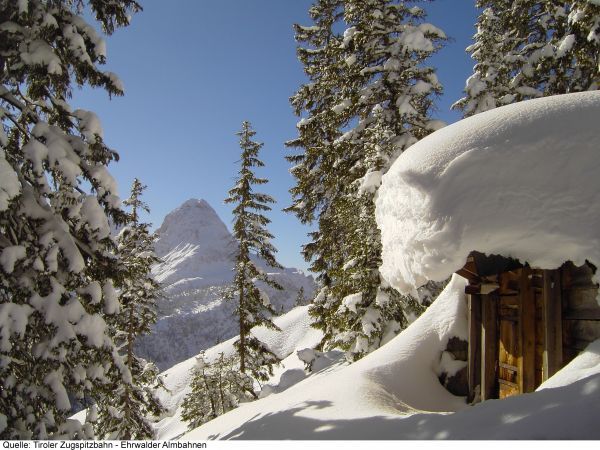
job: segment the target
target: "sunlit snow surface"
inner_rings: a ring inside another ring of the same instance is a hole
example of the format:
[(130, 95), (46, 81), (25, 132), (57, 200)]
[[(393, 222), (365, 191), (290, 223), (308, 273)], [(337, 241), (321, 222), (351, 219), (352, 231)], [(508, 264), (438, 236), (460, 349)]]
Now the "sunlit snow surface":
[[(354, 364), (348, 365), (340, 362), (320, 370), (284, 391), (245, 405), (208, 423), (191, 433), (184, 435), (183, 439), (227, 438), (258, 439), (280, 439), (345, 438), (344, 433), (350, 433), (349, 438), (358, 438), (363, 424), (382, 422), (412, 414), (418, 411), (453, 411), (466, 407), (463, 399), (452, 395), (441, 386), (434, 369), (439, 362), (441, 351), (451, 336), (465, 337), (466, 329), (466, 311), (462, 301), (465, 281), (457, 277), (425, 314), (399, 336), (383, 347)], [(293, 337), (285, 327), (282, 337), (269, 330), (263, 335), (271, 347), (275, 344), (280, 355), (290, 352), (293, 348), (299, 350), (315, 344), (320, 336), (310, 328), (306, 308), (299, 308), (280, 318), (297, 330)], [(286, 370), (303, 368), (295, 354), (291, 354)], [(301, 329), (305, 330), (313, 336), (299, 339)], [(370, 432), (365, 438), (376, 437)], [(354, 431), (354, 423), (360, 427)]]
[[(260, 339), (268, 345), (270, 349), (280, 357), (284, 359), (281, 366), (275, 370), (274, 376), (269, 383), (273, 386), (280, 385), (282, 375), (288, 372), (298, 374), (299, 369), (303, 371), (304, 364), (297, 357), (295, 353), (296, 349), (310, 348), (316, 346), (322, 337), (321, 333), (310, 326), (310, 319), (308, 315), (308, 306), (296, 308), (283, 316), (275, 318), (275, 323), (281, 328), (281, 332), (262, 328), (254, 329), (253, 333)], [(171, 439), (179, 436), (187, 431), (187, 424), (183, 423), (180, 417), (181, 412), (180, 404), (188, 393), (191, 380), (191, 371), (196, 363), (196, 358), (190, 358), (165, 371), (162, 375), (169, 392), (161, 391), (160, 398), (170, 411), (170, 416), (162, 420), (158, 425), (159, 439)], [(233, 343), (236, 337), (211, 348), (205, 352), (205, 359), (209, 361), (216, 359), (222, 351), (226, 356), (234, 353)], [(341, 352), (331, 363), (337, 363), (341, 361)], [(277, 391), (278, 387), (268, 387), (269, 392)], [(283, 377), (290, 377), (290, 373)]]
[[(163, 395), (173, 414), (159, 423), (159, 438), (191, 439), (500, 439), (599, 439), (600, 435), (597, 419), (600, 409), (600, 340), (545, 384), (549, 387), (538, 392), (502, 400), (492, 400), (471, 407), (466, 405), (463, 398), (452, 396), (439, 384), (435, 371), (448, 339), (452, 336), (464, 337), (466, 330), (466, 312), (464, 298), (465, 281), (456, 275), (449, 285), (429, 309), (407, 329), (383, 347), (350, 366), (332, 354), (328, 364), (309, 375), (299, 373), (303, 366), (292, 350), (314, 346), (321, 336), (310, 327), (306, 307), (298, 308), (277, 319), (282, 334), (262, 329), (259, 334), (280, 356), (289, 355), (270, 384), (283, 384), (280, 392), (244, 405), (190, 432), (180, 419), (178, 406), (188, 391), (189, 371), (195, 363), (194, 359), (183, 362), (167, 371), (165, 380), (172, 393)], [(231, 340), (207, 351), (208, 358), (215, 357), (220, 352), (232, 352)], [(553, 379), (559, 388), (550, 388)]]
[[(466, 313), (464, 298), (465, 280), (455, 275), (451, 282), (430, 308), (403, 332), (383, 347), (354, 364), (347, 365), (341, 352), (330, 352), (324, 355), (311, 374), (306, 373), (295, 351), (315, 347), (322, 335), (310, 326), (308, 307), (296, 308), (275, 320), (282, 332), (263, 329), (256, 330), (256, 335), (270, 346), (284, 361), (264, 390), (267, 397), (244, 405), (190, 432), (180, 416), (180, 404), (188, 393), (192, 369), (196, 363), (195, 357), (180, 363), (161, 374), (169, 391), (161, 391), (159, 396), (170, 411), (156, 426), (159, 439), (334, 439), (338, 440), (353, 439), (600, 439), (597, 417), (600, 413), (600, 340), (593, 343), (579, 356), (540, 387), (537, 392), (499, 401), (491, 400), (472, 407), (466, 405), (463, 398), (453, 396), (442, 388), (435, 374), (448, 338), (454, 336), (463, 337), (466, 332)], [(205, 357), (210, 360), (222, 353), (231, 354), (233, 338), (206, 351)], [(72, 417), (83, 421), (86, 415), (83, 411)]]
[(463, 266), (469, 253), (474, 250), (489, 254), (500, 254), (526, 261), (533, 267), (555, 269), (568, 259), (580, 266), (587, 259), (598, 266), (600, 262), (600, 133), (598, 127), (600, 112), (600, 91), (543, 98), (514, 104), (479, 114), (439, 130), (416, 144), (403, 153), (385, 176), (378, 194), (376, 216), (382, 232), (383, 254), (382, 275), (397, 289), (408, 293), (429, 279), (441, 281)]

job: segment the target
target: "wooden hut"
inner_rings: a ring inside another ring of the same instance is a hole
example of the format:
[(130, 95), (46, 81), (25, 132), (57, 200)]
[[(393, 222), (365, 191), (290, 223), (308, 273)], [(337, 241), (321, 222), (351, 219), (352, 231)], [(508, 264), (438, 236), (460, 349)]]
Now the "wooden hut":
[(569, 362), (593, 340), (600, 338), (600, 307), (596, 301), (597, 285), (591, 281), (595, 268), (589, 264), (577, 267), (568, 261), (556, 270), (537, 270), (510, 258), (472, 252), (463, 268), (456, 272), (470, 281), (466, 288), (469, 316), (468, 367), (468, 383), (469, 401), (499, 398), (531, 392)]

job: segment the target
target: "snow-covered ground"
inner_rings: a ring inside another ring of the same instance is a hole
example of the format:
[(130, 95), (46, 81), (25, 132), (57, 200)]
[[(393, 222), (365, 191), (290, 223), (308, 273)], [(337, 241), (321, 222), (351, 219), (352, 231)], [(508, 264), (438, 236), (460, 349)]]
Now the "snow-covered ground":
[[(163, 370), (237, 334), (237, 324), (234, 314), (235, 302), (227, 302), (223, 300), (225, 292), (233, 276), (235, 241), (212, 207), (204, 200), (190, 199), (166, 216), (161, 226), (157, 231), (156, 253), (164, 261), (153, 268), (154, 277), (164, 286), (165, 297), (159, 301), (158, 321), (150, 335), (141, 337), (136, 344), (136, 351), (140, 356), (152, 360)], [(279, 291), (263, 286), (276, 310), (284, 312), (290, 311), (301, 287), (308, 299), (314, 289), (313, 278), (294, 268), (273, 269), (258, 261), (259, 265), (284, 287), (284, 291)]]
[[(455, 275), (447, 288), (424, 314), (388, 344), (354, 364), (346, 364), (341, 353), (326, 355), (312, 374), (307, 374), (294, 351), (314, 346), (320, 338), (320, 334), (310, 327), (306, 307), (297, 308), (276, 320), (283, 332), (260, 330), (256, 333), (281, 356), (287, 356), (266, 390), (270, 395), (242, 406), (190, 432), (180, 418), (179, 405), (188, 391), (191, 370), (196, 362), (194, 358), (181, 363), (165, 372), (165, 382), (172, 393), (162, 395), (172, 414), (158, 423), (159, 439), (181, 438), (185, 440), (226, 439), (560, 439), (599, 439), (600, 435), (597, 420), (600, 409), (600, 341), (595, 342), (582, 354), (539, 388), (538, 392), (502, 400), (494, 400), (471, 406), (466, 404), (464, 398), (454, 396), (444, 389), (438, 379), (443, 351), (449, 338), (453, 336), (464, 337), (467, 329), (464, 293), (465, 280)], [(206, 351), (208, 359), (232, 351), (232, 340)]]
[[(295, 351), (298, 349), (311, 348), (316, 346), (322, 337), (321, 333), (310, 326), (310, 319), (308, 315), (308, 306), (295, 308), (286, 314), (275, 319), (275, 324), (281, 328), (281, 332), (262, 328), (256, 329), (252, 332), (283, 360), (281, 365), (276, 369), (268, 387), (264, 388), (265, 393), (275, 391), (290, 383), (296, 382), (306, 377), (304, 370), (304, 363), (297, 358)], [(160, 391), (159, 396), (170, 412), (169, 416), (160, 421), (157, 426), (159, 439), (171, 439), (183, 435), (187, 430), (187, 426), (180, 418), (181, 411), (179, 406), (188, 393), (193, 369), (197, 359), (193, 357), (174, 366), (161, 374), (169, 392)], [(206, 350), (204, 354), (205, 359), (209, 361), (216, 359), (220, 353), (224, 353), (226, 357), (234, 352), (233, 343), (236, 337)], [(330, 356), (332, 363), (342, 363), (342, 352)]]

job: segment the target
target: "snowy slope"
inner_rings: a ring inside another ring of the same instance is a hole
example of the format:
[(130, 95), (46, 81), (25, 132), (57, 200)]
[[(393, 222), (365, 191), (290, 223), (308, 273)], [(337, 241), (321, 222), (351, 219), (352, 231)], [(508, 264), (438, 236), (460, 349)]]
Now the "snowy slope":
[[(308, 314), (308, 306), (295, 308), (286, 314), (276, 318), (274, 322), (283, 331), (279, 332), (261, 327), (253, 330), (254, 334), (269, 346), (271, 350), (283, 359), (282, 365), (276, 369), (271, 382), (276, 385), (280, 384), (282, 374), (287, 373), (284, 377), (301, 372), (304, 379), (303, 363), (295, 356), (295, 349), (311, 348), (317, 345), (322, 337), (321, 333), (310, 326), (310, 320)], [(179, 406), (189, 391), (189, 386), (191, 379), (191, 371), (196, 363), (196, 358), (192, 357), (172, 367), (161, 374), (169, 392), (160, 391), (159, 396), (170, 412), (169, 416), (165, 418), (157, 424), (159, 439), (172, 439), (183, 434), (187, 431), (187, 424), (181, 421)], [(234, 352), (233, 344), (235, 337), (205, 351), (205, 359), (209, 361), (216, 359), (222, 351), (226, 356)], [(342, 359), (341, 351), (338, 358)]]
[(473, 116), (433, 133), (404, 152), (384, 177), (377, 199), (376, 217), (382, 232), (383, 256), (382, 275), (397, 289), (407, 293), (429, 280), (442, 280), (463, 266), (469, 253), (474, 250), (489, 254), (500, 254), (528, 262), (534, 268), (555, 269), (568, 259), (580, 266), (587, 260), (598, 266), (600, 262), (600, 134), (597, 127), (600, 114), (600, 91), (555, 96), (517, 103)]
[[(450, 337), (463, 336), (466, 331), (466, 312), (463, 305), (464, 280), (456, 277), (429, 310), (398, 336), (380, 349), (351, 365), (338, 365), (335, 370), (320, 371), (286, 390), (245, 405), (212, 421), (184, 436), (184, 439), (230, 438), (235, 437), (246, 439), (271, 439), (358, 438), (364, 427), (359, 424), (373, 424), (420, 411), (454, 411), (465, 407), (463, 399), (452, 395), (441, 386), (436, 373), (441, 353)], [(372, 434), (364, 438), (376, 437)]]
[[(337, 363), (308, 376), (300, 374), (297, 358), (292, 354), (286, 361), (288, 367), (277, 375), (279, 380), (291, 379), (280, 392), (242, 406), (182, 436), (183, 440), (206, 439), (511, 439), (599, 439), (600, 435), (597, 420), (600, 409), (600, 361), (598, 357), (599, 340), (547, 383), (556, 379), (559, 387), (540, 387), (539, 392), (497, 401), (488, 401), (469, 408), (462, 399), (449, 394), (440, 384), (437, 377), (441, 354), (450, 336), (463, 336), (466, 331), (466, 315), (464, 296), (465, 281), (455, 275), (450, 284), (426, 312), (398, 336), (380, 349), (351, 365)], [(293, 347), (300, 349), (317, 342), (320, 336), (314, 334), (298, 339), (303, 330), (313, 333), (306, 325), (306, 308), (298, 308), (278, 320), (284, 332), (280, 339), (266, 331), (262, 336), (275, 345), (287, 344), (279, 350), (287, 352)], [(171, 407), (179, 403), (186, 391), (189, 380), (189, 370), (195, 362), (191, 359), (167, 371), (167, 384), (176, 394), (169, 399)], [(176, 413), (159, 424), (160, 438), (173, 438), (185, 432), (185, 426)], [(225, 343), (207, 352), (213, 357), (220, 351), (231, 351), (231, 343)], [(296, 323), (293, 339), (288, 333), (287, 327)]]
[[(153, 276), (164, 286), (165, 298), (159, 301), (159, 319), (151, 335), (140, 338), (136, 344), (137, 353), (141, 356), (153, 360), (162, 370), (167, 368), (237, 334), (236, 325), (233, 315), (234, 302), (224, 302), (223, 295), (233, 276), (235, 241), (212, 207), (204, 200), (190, 199), (167, 215), (157, 232), (156, 253), (164, 261), (153, 268)], [(304, 288), (305, 295), (309, 296), (314, 289), (313, 279), (295, 268), (273, 269), (258, 261), (259, 265), (284, 287), (283, 292), (265, 288), (275, 309), (286, 312), (293, 306), (300, 288)]]

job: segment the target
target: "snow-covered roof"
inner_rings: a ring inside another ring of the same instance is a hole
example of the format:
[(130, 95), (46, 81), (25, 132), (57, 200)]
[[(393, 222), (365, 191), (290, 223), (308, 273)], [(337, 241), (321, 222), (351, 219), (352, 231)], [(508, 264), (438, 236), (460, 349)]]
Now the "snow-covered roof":
[(383, 252), (382, 274), (392, 286), (407, 294), (430, 279), (441, 281), (463, 266), (469, 253), (474, 250), (516, 258), (538, 268), (555, 269), (568, 259), (579, 265), (587, 260), (599, 266), (600, 260), (600, 91), (543, 98), (514, 104), (476, 115), (442, 129), (422, 140), (403, 153), (384, 177), (378, 194), (376, 216), (382, 232)]

